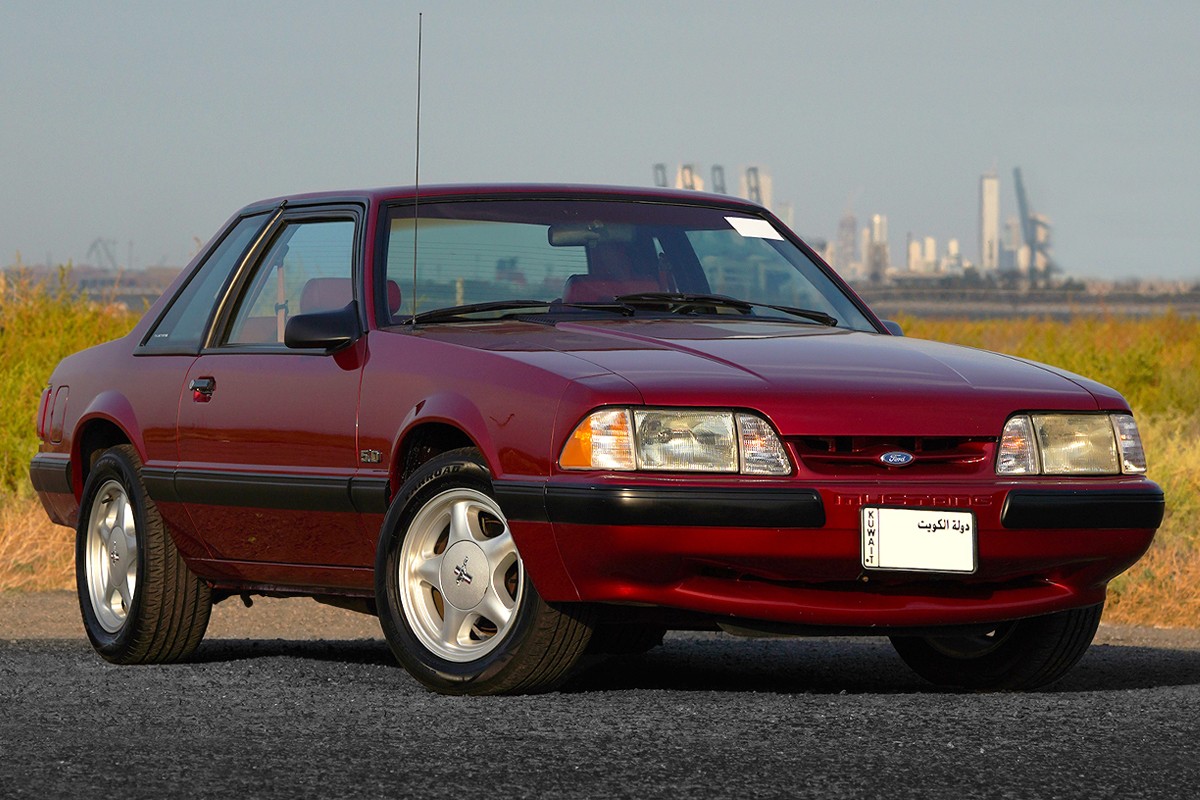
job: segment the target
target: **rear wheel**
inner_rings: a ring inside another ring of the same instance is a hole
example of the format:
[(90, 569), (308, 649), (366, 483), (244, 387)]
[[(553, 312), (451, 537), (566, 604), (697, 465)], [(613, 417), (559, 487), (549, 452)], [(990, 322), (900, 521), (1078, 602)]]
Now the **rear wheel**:
[(384, 524), (376, 562), (376, 592), (381, 625), (390, 646), (402, 666), (429, 688), (447, 694), (518, 694), (549, 690), (565, 679), (586, 648), (591, 632), (585, 607), (554, 608), (541, 599), (528, 576), (503, 513), (492, 495), (490, 474), (476, 449), (459, 449), (426, 462), (402, 487)]
[(986, 633), (972, 636), (924, 637), (891, 637), (892, 645), (906, 664), (926, 680), (941, 686), (982, 690), (1017, 690), (1038, 688), (1061, 678), (1077, 663), (1090, 645), (1097, 629), (1103, 608), (1103, 603), (1094, 606), (1005, 623)]
[(153, 501), (147, 495), (141, 476), (141, 461), (133, 446), (123, 445), (106, 450), (94, 464), (84, 487), (76, 541), (76, 574), (78, 594), (84, 626), (91, 643), (101, 656), (114, 663), (160, 663), (181, 660), (195, 651), (206, 630), (212, 603), (208, 586), (191, 573), (178, 552)]

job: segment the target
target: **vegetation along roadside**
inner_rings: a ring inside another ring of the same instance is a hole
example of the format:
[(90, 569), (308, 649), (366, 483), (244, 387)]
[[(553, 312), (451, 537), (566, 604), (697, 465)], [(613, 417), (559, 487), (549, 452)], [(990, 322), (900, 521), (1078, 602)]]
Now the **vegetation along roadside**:
[[(1167, 500), (1167, 515), (1149, 554), (1111, 585), (1105, 621), (1175, 627), (1200, 627), (1200, 494), (1200, 370), (1200, 320), (1168, 314), (1154, 317), (1086, 316), (1067, 321), (1027, 318), (987, 320), (900, 318), (907, 335), (983, 348), (1055, 365), (1113, 386), (1125, 395), (1137, 416), (1150, 462), (1150, 476), (1163, 487)], [(135, 322), (139, 314), (75, 291), (65, 269), (54, 286), (10, 278), (0, 291), (0, 394), (5, 399), (0, 416), (0, 592), (73, 588), (73, 531), (49, 524), (28, 483), (27, 466), (37, 447), (33, 421), (41, 391), (55, 364), (69, 353), (125, 334)]]

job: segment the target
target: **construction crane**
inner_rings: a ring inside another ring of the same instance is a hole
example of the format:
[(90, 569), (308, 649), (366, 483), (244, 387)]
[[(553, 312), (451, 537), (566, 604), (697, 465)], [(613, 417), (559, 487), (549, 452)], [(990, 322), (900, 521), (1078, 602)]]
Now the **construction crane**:
[(86, 254), (86, 258), (91, 259), (95, 257), (95, 263), (99, 266), (106, 266), (115, 271), (119, 271), (119, 266), (115, 256), (113, 248), (116, 243), (115, 241), (98, 238), (94, 240)]
[(1022, 237), (1029, 252), (1029, 278), (1031, 286), (1035, 288), (1041, 283), (1048, 284), (1050, 274), (1058, 269), (1050, 254), (1050, 224), (1046, 217), (1033, 211), (1028, 201), (1020, 168), (1014, 170), (1014, 183), (1018, 203)]
[(657, 187), (664, 188), (668, 187), (668, 183), (666, 167), (665, 163), (657, 163), (653, 165), (654, 177), (654, 185)]
[(691, 190), (696, 190), (697, 188), (694, 165), (690, 164), (685, 164), (681, 166), (679, 177), (679, 182), (680, 188)]
[(760, 176), (758, 167), (747, 167), (745, 174), (747, 190), (747, 198), (753, 202), (762, 204), (763, 200), (762, 196)]
[(712, 192), (719, 194), (726, 194), (726, 186), (724, 169), (722, 165), (713, 165), (711, 169), (712, 179)]

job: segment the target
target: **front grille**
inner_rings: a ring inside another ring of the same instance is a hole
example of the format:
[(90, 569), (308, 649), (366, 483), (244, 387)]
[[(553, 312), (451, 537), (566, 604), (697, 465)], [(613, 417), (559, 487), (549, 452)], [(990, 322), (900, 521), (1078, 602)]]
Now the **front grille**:
[[(845, 436), (808, 436), (789, 439), (805, 470), (816, 474), (834, 476), (877, 476), (883, 473), (892, 472), (915, 476), (964, 476), (991, 470), (995, 445), (995, 439), (979, 437), (870, 437)], [(905, 466), (890, 466), (881, 460), (882, 455), (895, 451), (902, 451), (913, 455), (913, 461)]]

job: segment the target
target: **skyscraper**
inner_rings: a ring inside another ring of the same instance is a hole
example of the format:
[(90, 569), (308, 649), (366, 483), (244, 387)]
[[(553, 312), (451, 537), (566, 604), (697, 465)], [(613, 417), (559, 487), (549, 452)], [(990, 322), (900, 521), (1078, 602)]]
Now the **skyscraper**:
[(980, 256), (980, 267), (984, 270), (996, 270), (999, 265), (1000, 231), (999, 192), (999, 179), (994, 169), (980, 176), (980, 232), (979, 236)]
[(840, 270), (849, 270), (851, 265), (857, 262), (857, 219), (851, 211), (847, 210), (840, 220), (838, 226), (836, 250), (836, 267)]
[(872, 218), (870, 228), (865, 230), (867, 238), (864, 244), (864, 260), (868, 276), (872, 283), (878, 283), (882, 281), (888, 270), (890, 263), (887, 236), (887, 215), (875, 214)]
[(888, 240), (887, 223), (887, 219), (886, 215), (876, 214), (872, 216), (872, 239), (873, 243), (886, 245)]

